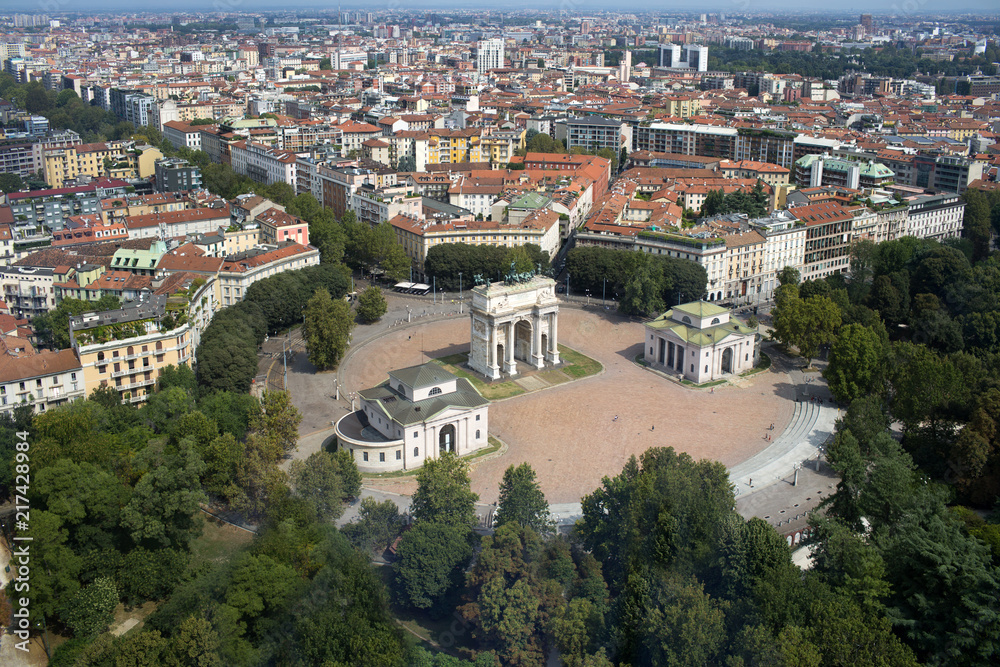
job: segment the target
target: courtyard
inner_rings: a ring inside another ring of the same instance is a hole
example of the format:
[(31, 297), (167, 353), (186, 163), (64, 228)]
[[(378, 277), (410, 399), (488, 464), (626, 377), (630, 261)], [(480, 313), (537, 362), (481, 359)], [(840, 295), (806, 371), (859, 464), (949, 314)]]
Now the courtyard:
[[(616, 475), (629, 458), (655, 446), (672, 446), (697, 458), (711, 458), (730, 466), (752, 457), (769, 444), (765, 438), (771, 424), (779, 434), (793, 414), (794, 386), (779, 368), (738, 380), (739, 386), (724, 385), (710, 389), (687, 388), (636, 365), (633, 359), (642, 352), (643, 326), (604, 310), (563, 307), (560, 312), (559, 342), (597, 360), (605, 367), (597, 375), (496, 401), (490, 407), (490, 433), (507, 444), (506, 454), (473, 462), (472, 485), (484, 503), (495, 503), (504, 469), (526, 461), (533, 466), (549, 503), (573, 503), (597, 487), (605, 475)], [(300, 351), (289, 364), (288, 383), (294, 401), (304, 414), (298, 458), (307, 456), (329, 440), (331, 422), (350, 410), (350, 393), (383, 382), (388, 371), (468, 351), (470, 317), (458, 314), (457, 307), (447, 303), (425, 320), (401, 324), (388, 313), (381, 326), (366, 332), (362, 326), (355, 330), (356, 345), (337, 373), (316, 373)], [(366, 479), (366, 487), (409, 496), (417, 487), (413, 476)], [(341, 401), (333, 400), (339, 384)]]

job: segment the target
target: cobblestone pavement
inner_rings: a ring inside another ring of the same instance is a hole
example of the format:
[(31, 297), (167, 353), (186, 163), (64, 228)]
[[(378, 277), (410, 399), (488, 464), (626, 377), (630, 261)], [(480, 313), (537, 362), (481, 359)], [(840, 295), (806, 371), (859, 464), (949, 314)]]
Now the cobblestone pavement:
[[(765, 437), (772, 422), (779, 433), (792, 414), (794, 389), (783, 372), (765, 372), (751, 379), (747, 388), (717, 387), (713, 391), (687, 388), (639, 367), (631, 360), (641, 351), (642, 325), (599, 309), (563, 308), (560, 312), (560, 341), (602, 362), (605, 371), (596, 376), (494, 403), (490, 411), (490, 431), (510, 446), (506, 456), (473, 466), (473, 488), (485, 503), (495, 502), (502, 473), (509, 465), (527, 461), (536, 469), (541, 487), (551, 503), (574, 503), (599, 485), (603, 476), (617, 474), (629, 457), (654, 446), (670, 445), (697, 458), (712, 458), (730, 466), (751, 457), (767, 445)], [(380, 332), (379, 344), (358, 347), (341, 368), (342, 386), (352, 391), (383, 381), (387, 371), (467, 349), (469, 337), (467, 316)], [(416, 485), (411, 477), (369, 481), (369, 487), (400, 494), (411, 494)]]

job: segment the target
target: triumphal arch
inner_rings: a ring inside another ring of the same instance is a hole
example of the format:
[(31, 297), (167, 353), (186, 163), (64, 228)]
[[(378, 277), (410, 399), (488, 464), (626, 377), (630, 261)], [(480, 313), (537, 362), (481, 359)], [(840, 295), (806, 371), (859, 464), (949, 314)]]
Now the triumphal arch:
[(544, 368), (546, 362), (553, 365), (559, 364), (558, 338), (558, 302), (555, 295), (555, 280), (531, 273), (516, 273), (512, 271), (503, 282), (490, 283), (477, 279), (477, 286), (472, 290), (471, 319), (471, 348), (468, 366), (492, 380), (518, 374), (518, 360), (536, 369)]

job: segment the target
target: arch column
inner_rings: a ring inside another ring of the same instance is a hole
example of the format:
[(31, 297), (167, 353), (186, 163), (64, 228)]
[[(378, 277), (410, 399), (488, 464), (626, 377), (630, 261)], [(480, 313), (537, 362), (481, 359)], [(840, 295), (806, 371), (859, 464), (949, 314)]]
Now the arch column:
[(547, 361), (555, 365), (560, 364), (560, 359), (558, 347), (558, 312), (551, 312), (548, 314), (549, 322), (549, 348), (547, 352)]
[(532, 363), (535, 367), (540, 369), (544, 367), (545, 363), (545, 351), (541, 349), (541, 333), (543, 316), (536, 312), (532, 316), (532, 328), (531, 357)]
[(511, 375), (516, 375), (515, 346), (515, 326), (513, 321), (505, 323), (506, 329), (504, 352), (505, 357), (503, 371)]

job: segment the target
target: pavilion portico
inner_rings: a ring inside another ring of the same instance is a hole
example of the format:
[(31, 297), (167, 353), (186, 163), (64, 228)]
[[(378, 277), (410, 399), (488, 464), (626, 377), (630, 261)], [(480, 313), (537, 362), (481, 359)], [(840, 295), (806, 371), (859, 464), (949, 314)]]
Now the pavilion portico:
[(699, 384), (719, 379), (728, 375), (741, 373), (754, 367), (756, 360), (756, 331), (731, 318), (729, 310), (710, 303), (700, 301), (676, 306), (659, 317), (646, 324), (645, 358), (650, 367), (678, 374), (691, 381)]

